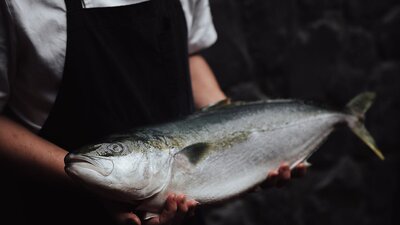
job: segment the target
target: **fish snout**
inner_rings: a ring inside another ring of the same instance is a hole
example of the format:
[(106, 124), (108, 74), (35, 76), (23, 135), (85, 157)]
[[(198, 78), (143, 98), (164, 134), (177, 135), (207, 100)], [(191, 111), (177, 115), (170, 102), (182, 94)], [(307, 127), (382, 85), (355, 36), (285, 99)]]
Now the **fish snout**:
[(113, 160), (102, 157), (98, 157), (85, 155), (81, 155), (70, 153), (68, 153), (64, 159), (65, 166), (66, 170), (73, 169), (75, 169), (74, 168), (78, 170), (83, 168), (84, 169), (88, 169), (93, 170), (99, 173), (104, 176), (109, 176), (112, 172), (114, 169), (114, 165)]

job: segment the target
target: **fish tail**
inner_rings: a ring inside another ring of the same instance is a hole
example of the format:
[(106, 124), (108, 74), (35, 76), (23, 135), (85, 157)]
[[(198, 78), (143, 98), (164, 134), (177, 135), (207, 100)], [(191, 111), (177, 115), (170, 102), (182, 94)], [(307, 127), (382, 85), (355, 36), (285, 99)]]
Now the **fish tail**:
[(346, 109), (348, 113), (354, 116), (357, 120), (352, 120), (348, 122), (348, 124), (352, 131), (382, 160), (386, 159), (385, 158), (382, 153), (378, 148), (374, 139), (366, 128), (364, 124), (365, 114), (371, 106), (375, 99), (376, 94), (372, 92), (365, 92), (358, 95), (354, 98), (346, 105)]

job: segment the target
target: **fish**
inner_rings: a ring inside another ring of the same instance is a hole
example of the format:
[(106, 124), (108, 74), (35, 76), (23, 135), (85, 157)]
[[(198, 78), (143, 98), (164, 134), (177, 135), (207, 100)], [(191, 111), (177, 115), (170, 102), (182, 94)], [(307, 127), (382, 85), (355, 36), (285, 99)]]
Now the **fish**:
[(285, 161), (292, 168), (306, 160), (317, 151), (332, 132), (341, 124), (346, 124), (380, 159), (384, 160), (384, 156), (377, 146), (373, 138), (364, 125), (366, 111), (371, 107), (376, 95), (372, 92), (365, 92), (356, 96), (341, 110), (308, 101), (292, 99), (255, 101), (251, 102), (233, 102), (229, 104), (219, 104), (186, 117), (170, 122), (132, 129), (127, 132), (111, 135), (98, 142), (86, 145), (65, 156), (65, 171), (71, 178), (97, 194), (113, 200), (133, 204), (137, 210), (158, 214), (162, 210), (169, 193), (183, 194), (189, 199), (195, 200), (201, 204), (209, 204), (225, 201), (243, 194), (256, 187), (265, 180), (268, 172), (275, 170)]

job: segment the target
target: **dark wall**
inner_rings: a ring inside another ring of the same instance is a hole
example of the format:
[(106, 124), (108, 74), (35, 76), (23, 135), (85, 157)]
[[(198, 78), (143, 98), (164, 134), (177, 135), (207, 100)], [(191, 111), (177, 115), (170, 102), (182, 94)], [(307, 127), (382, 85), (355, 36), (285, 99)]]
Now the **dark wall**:
[(268, 97), (277, 98), (300, 98), (320, 101), (336, 106), (343, 106), (350, 99), (360, 92), (367, 90), (377, 92), (378, 98), (367, 115), (366, 124), (388, 160), (380, 161), (346, 128), (336, 131), (315, 155), (310, 160), (313, 165), (305, 178), (293, 180), (282, 189), (274, 188), (207, 210), (206, 217), (207, 224), (284, 224), (297, 225), (310, 224), (373, 225), (400, 224), (399, 213), (399, 194), (400, 136), (400, 23), (400, 1), (396, 0), (230, 0), (210, 0), (219, 39), (216, 44), (203, 53), (216, 73), (224, 89), (232, 98), (248, 100)]

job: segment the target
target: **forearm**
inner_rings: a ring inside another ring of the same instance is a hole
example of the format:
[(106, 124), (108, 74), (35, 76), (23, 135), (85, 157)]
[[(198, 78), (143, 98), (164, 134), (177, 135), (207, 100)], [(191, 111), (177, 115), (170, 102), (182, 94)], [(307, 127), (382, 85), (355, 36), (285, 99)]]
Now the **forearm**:
[(226, 96), (221, 89), (217, 81), (213, 72), (203, 57), (199, 55), (194, 55), (189, 58), (193, 92), (195, 104), (196, 108), (201, 108), (210, 104), (212, 104), (221, 100), (226, 99)]
[(39, 179), (43, 179), (66, 183), (72, 183), (64, 171), (64, 158), (67, 153), (66, 151), (43, 139), (36, 135), (17, 123), (2, 115), (0, 115), (0, 154), (2, 161), (4, 160), (13, 166), (16, 165), (19, 171), (24, 174), (31, 176), (34, 175)]

